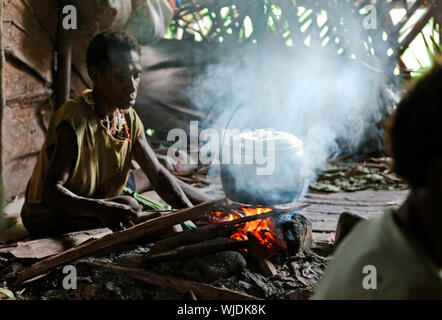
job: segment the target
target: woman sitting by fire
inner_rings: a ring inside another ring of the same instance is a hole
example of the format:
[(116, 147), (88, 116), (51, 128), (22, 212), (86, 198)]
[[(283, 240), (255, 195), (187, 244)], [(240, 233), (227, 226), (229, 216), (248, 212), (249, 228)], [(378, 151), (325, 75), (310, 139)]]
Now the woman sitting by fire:
[(23, 223), (28, 231), (34, 238), (105, 226), (117, 231), (131, 226), (138, 221), (140, 206), (133, 198), (120, 195), (127, 181), (132, 159), (136, 160), (156, 192), (169, 204), (176, 208), (185, 208), (206, 201), (208, 197), (196, 189), (179, 181), (160, 164), (145, 137), (143, 125), (135, 111), (132, 107), (136, 100), (142, 69), (140, 62), (140, 49), (135, 40), (125, 33), (108, 31), (95, 36), (87, 51), (86, 61), (89, 75), (93, 82), (93, 90), (85, 90), (78, 99), (69, 100), (53, 115), (46, 138), (26, 191), (25, 203), (21, 212)]

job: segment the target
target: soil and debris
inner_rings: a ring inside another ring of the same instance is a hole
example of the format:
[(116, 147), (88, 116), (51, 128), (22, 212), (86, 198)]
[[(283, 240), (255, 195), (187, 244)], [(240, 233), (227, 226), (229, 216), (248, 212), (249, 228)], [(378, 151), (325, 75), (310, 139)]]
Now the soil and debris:
[(310, 190), (314, 192), (324, 192), (328, 193), (337, 192), (352, 192), (370, 189), (375, 190), (404, 190), (408, 189), (407, 183), (401, 178), (396, 175), (391, 169), (391, 158), (383, 157), (378, 158), (370, 158), (363, 162), (359, 163), (341, 161), (337, 160), (328, 164), (319, 174), (316, 182), (310, 185)]
[[(310, 192), (330, 193), (341, 192), (350, 192), (366, 190), (405, 190), (409, 188), (407, 182), (393, 172), (392, 167), (392, 159), (388, 157), (371, 157), (361, 162), (356, 162), (349, 160), (334, 159), (329, 161), (325, 167), (319, 172), (316, 181), (310, 184)], [(221, 183), (219, 177), (219, 168), (204, 166), (189, 171), (179, 172), (175, 172), (176, 176), (183, 181), (200, 188), (206, 188), (211, 185), (210, 191), (215, 191), (216, 187), (221, 188)]]
[[(245, 252), (241, 253), (228, 251), (205, 257), (201, 257), (175, 262), (167, 262), (153, 264), (149, 266), (143, 265), (142, 269), (187, 280), (196, 281), (201, 276), (189, 271), (191, 266), (205, 266), (201, 273), (207, 279), (213, 280), (204, 282), (214, 286), (243, 292), (266, 300), (285, 299), (310, 299), (325, 269), (330, 258), (323, 250), (320, 255), (313, 250), (292, 256), (276, 258), (275, 265), (278, 272), (275, 276), (267, 277), (259, 272), (255, 263)], [(63, 281), (65, 275), (62, 267), (53, 270), (43, 277), (25, 285), (25, 289), (15, 292), (15, 299), (24, 300), (173, 300), (190, 300), (188, 294), (181, 294), (162, 289), (152, 285), (147, 284), (115, 271), (92, 267), (88, 263), (93, 261), (108, 264), (119, 264), (128, 265), (131, 261), (135, 262), (148, 253), (150, 245), (138, 245), (134, 248), (117, 253), (113, 252), (102, 256), (97, 256), (80, 259), (73, 263), (77, 271), (77, 289), (63, 290)], [(7, 265), (0, 265), (0, 287), (7, 287), (11, 284), (18, 273), (34, 261), (27, 261), (23, 262), (18, 259), (11, 259), (15, 261)], [(220, 259), (222, 256), (230, 258), (230, 262), (223, 265)], [(0, 261), (7, 261), (3, 254)], [(219, 271), (224, 268), (229, 270)]]
[[(210, 284), (214, 286), (243, 292), (256, 297), (268, 300), (279, 300), (283, 299), (300, 300), (311, 299), (333, 253), (335, 239), (325, 232), (322, 238), (314, 231), (322, 226), (313, 220), (313, 249), (295, 255), (275, 257), (271, 258), (277, 272), (274, 276), (265, 276), (259, 269), (256, 260), (244, 251), (235, 252), (227, 251), (204, 257), (192, 258), (175, 262), (168, 262), (137, 265), (137, 261), (146, 256), (154, 243), (153, 239), (140, 241), (115, 248), (107, 249), (93, 256), (77, 260), (71, 264), (76, 267), (78, 280), (77, 289), (64, 291), (62, 283), (64, 278), (63, 267), (58, 267), (42, 277), (27, 284), (13, 292), (7, 290), (15, 280), (19, 273), (40, 259), (18, 258), (2, 250), (7, 244), (0, 245), (0, 289), (0, 299), (37, 300), (187, 300), (194, 298), (189, 294), (172, 292), (134, 279), (117, 271), (94, 267), (88, 264), (93, 261), (108, 264), (139, 268), (159, 274), (175, 277), (181, 279)], [(317, 182), (311, 185), (310, 192), (317, 193), (346, 192), (370, 189), (379, 190), (404, 190), (408, 188), (405, 182), (391, 172), (388, 158), (371, 158), (363, 162), (357, 163), (333, 161), (319, 174)], [(174, 172), (178, 177), (198, 187), (205, 187), (206, 191), (214, 195), (222, 191), (222, 186), (213, 180), (218, 178), (206, 166), (186, 171)], [(316, 215), (312, 218), (309, 212), (301, 212), (309, 219), (335, 216), (317, 211), (317, 205), (311, 205), (308, 209), (314, 210)], [(323, 195), (323, 197), (332, 197), (332, 195)]]

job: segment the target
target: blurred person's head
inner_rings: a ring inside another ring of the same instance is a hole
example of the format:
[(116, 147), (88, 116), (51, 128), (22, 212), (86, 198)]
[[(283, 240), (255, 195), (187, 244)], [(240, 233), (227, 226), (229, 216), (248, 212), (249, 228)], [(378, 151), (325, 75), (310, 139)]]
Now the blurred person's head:
[(434, 67), (421, 77), (411, 83), (407, 91), (387, 125), (387, 148), (394, 161), (394, 171), (408, 181), (413, 189), (421, 188), (442, 190), (442, 61), (435, 61)]

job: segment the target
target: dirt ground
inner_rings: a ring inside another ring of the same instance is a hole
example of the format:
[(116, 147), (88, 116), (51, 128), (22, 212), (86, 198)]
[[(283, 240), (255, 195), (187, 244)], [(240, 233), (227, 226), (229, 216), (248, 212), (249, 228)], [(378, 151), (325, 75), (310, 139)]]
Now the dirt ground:
[[(179, 300), (193, 299), (189, 294), (177, 293), (144, 283), (118, 272), (91, 266), (89, 263), (95, 261), (112, 264), (132, 266), (136, 264), (138, 268), (186, 280), (203, 282), (217, 287), (230, 289), (246, 293), (255, 297), (270, 300), (279, 300), (283, 299), (300, 300), (311, 299), (333, 253), (335, 231), (340, 214), (345, 211), (354, 213), (368, 219), (383, 213), (386, 207), (398, 207), (405, 199), (408, 192), (405, 183), (390, 172), (384, 160), (374, 159), (368, 162), (355, 164), (332, 164), (319, 175), (317, 182), (311, 185), (310, 190), (299, 202), (307, 206), (299, 212), (311, 221), (313, 229), (313, 249), (302, 253), (271, 258), (277, 272), (275, 276), (264, 276), (258, 267), (255, 260), (245, 251), (233, 252), (224, 252), (220, 254), (173, 262), (153, 263), (139, 263), (148, 253), (153, 244), (152, 239), (139, 241), (103, 251), (96, 255), (80, 259), (70, 264), (76, 267), (77, 289), (63, 290), (63, 267), (56, 268), (42, 277), (11, 292), (0, 292), (0, 297), (4, 299), (35, 300)], [(8, 251), (8, 244), (0, 244), (0, 288), (9, 288), (20, 272), (41, 259), (17, 258)], [(180, 176), (214, 196), (221, 194), (222, 190), (219, 180), (216, 176), (191, 174)], [(154, 201), (161, 201), (153, 191), (143, 194)], [(220, 262), (220, 256), (229, 257), (229, 264)], [(200, 274), (194, 273), (196, 265)]]

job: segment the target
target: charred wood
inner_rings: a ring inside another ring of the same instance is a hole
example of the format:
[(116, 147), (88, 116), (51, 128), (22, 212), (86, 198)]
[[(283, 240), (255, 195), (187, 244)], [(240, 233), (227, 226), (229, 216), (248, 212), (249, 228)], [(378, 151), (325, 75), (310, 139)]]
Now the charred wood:
[(228, 235), (241, 224), (260, 219), (265, 219), (283, 213), (281, 212), (271, 212), (263, 214), (248, 216), (230, 221), (210, 224), (193, 230), (175, 234), (165, 239), (159, 241), (152, 247), (150, 251), (152, 254), (156, 254), (170, 250), (184, 245), (188, 245), (204, 241), (210, 240), (217, 237)]
[(190, 281), (168, 276), (153, 273), (145, 270), (124, 268), (119, 266), (109, 265), (93, 262), (89, 265), (96, 267), (118, 271), (126, 274), (134, 278), (147, 283), (155, 285), (168, 290), (185, 294), (192, 290), (199, 298), (209, 300), (262, 300), (258, 298), (241, 292), (228, 289), (216, 287), (207, 284)]
[(223, 237), (225, 238), (217, 238), (212, 240), (186, 246), (179, 247), (173, 250), (166, 252), (153, 255), (149, 257), (145, 260), (146, 263), (150, 263), (167, 261), (171, 261), (185, 259), (197, 256), (203, 256), (215, 253), (222, 251), (240, 249), (245, 248), (249, 245), (248, 241), (240, 241), (233, 239)]
[(278, 273), (274, 265), (271, 261), (267, 254), (260, 244), (258, 239), (250, 232), (247, 235), (249, 242), (248, 253), (254, 258), (257, 263), (259, 269), (263, 275), (269, 277), (274, 276)]

